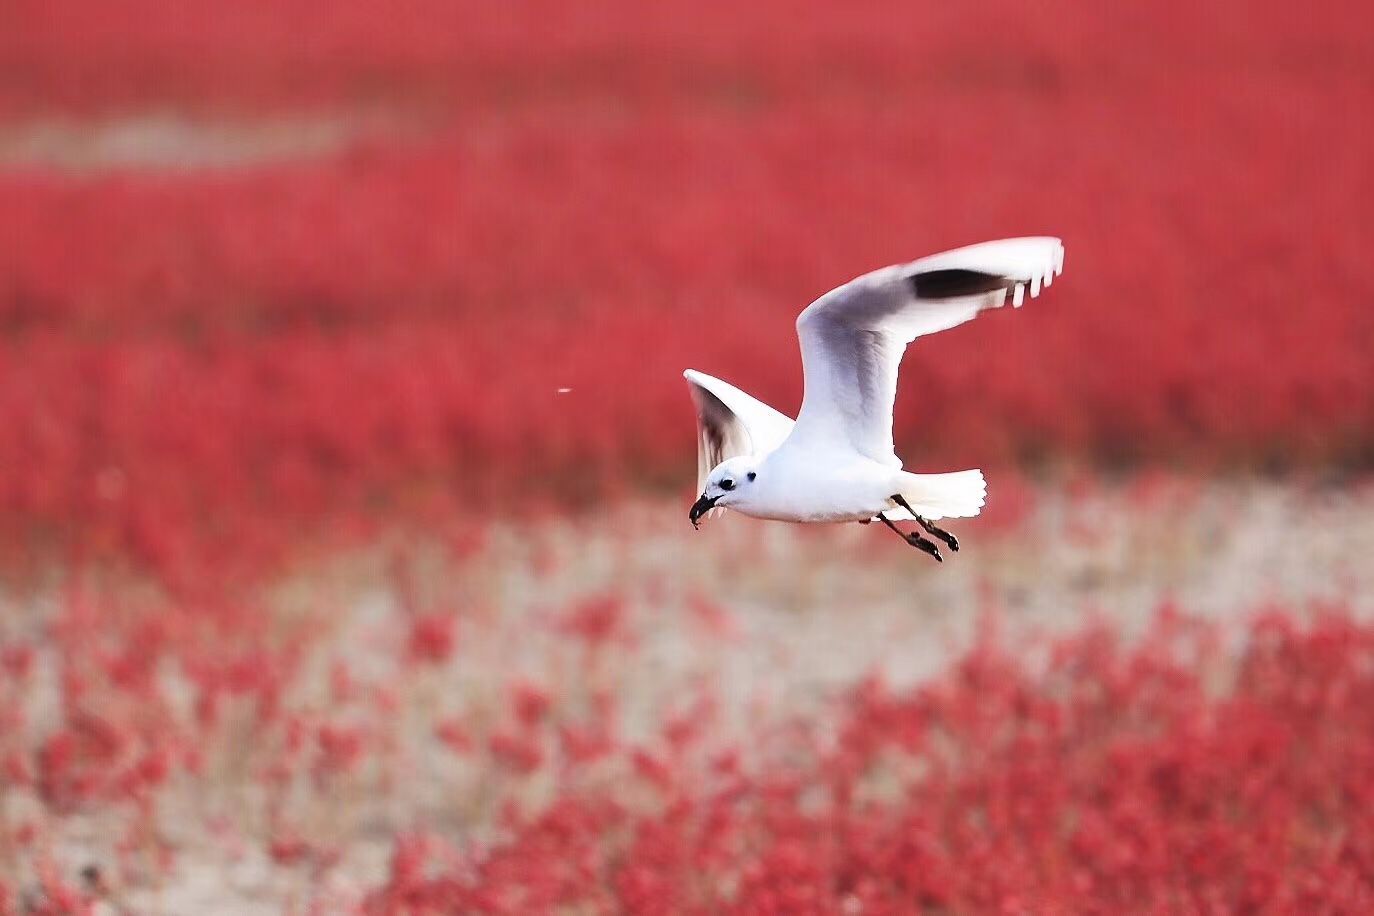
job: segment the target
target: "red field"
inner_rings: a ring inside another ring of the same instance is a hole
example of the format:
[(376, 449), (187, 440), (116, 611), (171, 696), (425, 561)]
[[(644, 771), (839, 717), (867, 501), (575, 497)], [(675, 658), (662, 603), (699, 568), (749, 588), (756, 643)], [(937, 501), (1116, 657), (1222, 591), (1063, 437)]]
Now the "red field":
[[(798, 403), (799, 373), (790, 322), (809, 298), (869, 267), (989, 236), (1055, 231), (1068, 241), (1066, 281), (1032, 309), (920, 343), (899, 398), (899, 440), (915, 466), (1091, 459), (1262, 467), (1317, 461), (1366, 468), (1374, 451), (1374, 314), (1368, 307), (1372, 134), (1355, 125), (1374, 97), (1363, 69), (1370, 31), (1264, 9), (1203, 20), (1164, 4), (1136, 23), (1103, 12), (999, 10), (1015, 28), (985, 46), (986, 21), (910, 7), (903, 14), (798, 22), (770, 41), (771, 15), (724, 28), (724, 9), (682, 34), (623, 9), (509, 20), (417, 4), (377, 31), (361, 7), (323, 14), (307, 4), (245, 6), (225, 19), (178, 9), (133, 16), (20, 4), (29, 28), (7, 32), (12, 166), (1, 177), (0, 316), (3, 320), (0, 505), (21, 529), (79, 518), (142, 555), (207, 515), (222, 527), (344, 510), (362, 514), (461, 484), (465, 504), (523, 493), (563, 503), (688, 476), (692, 422), (678, 371), (691, 364), (731, 379), (788, 410)], [(174, 169), (176, 147), (139, 166), (62, 169), (24, 157), (23, 135), (48, 118), (123, 118), (144, 110), (250, 131), (255, 118), (333, 114), (344, 125), (335, 150), (255, 162), (250, 142), (241, 167)], [(319, 40), (299, 51), (280, 36), (318, 17)], [(474, 85), (502, 98), (470, 98)]]
[[(1353, 553), (1373, 539), (1370, 493), (1348, 507), (1246, 487), (1225, 498), (1169, 488), (1149, 494), (1052, 497), (1007, 530), (961, 525), (967, 547), (942, 568), (915, 564), (902, 544), (858, 528), (795, 533), (726, 516), (694, 534), (671, 504), (645, 504), (523, 528), (496, 524), (465, 544), (414, 543), (350, 554), (237, 601), (168, 600), (108, 573), (72, 577), (64, 589), (14, 595), (0, 648), (4, 835), (0, 880), (10, 912), (94, 912), (97, 901), (133, 912), (504, 913), (555, 912), (1113, 912), (1128, 904), (1156, 912), (1364, 910), (1374, 892), (1368, 833), (1371, 679), (1370, 570)], [(1292, 518), (1291, 545), (1253, 537), (1273, 508)], [(1161, 593), (1176, 593), (1180, 604), (1152, 611)]]
[[(359, 3), (9, 3), (0, 24), (0, 912), (70, 912), (100, 900), (138, 912), (243, 911), (776, 912), (1358, 911), (1369, 908), (1368, 787), (1367, 495), (1353, 482), (1374, 464), (1374, 176), (1374, 15), (1356, 3), (1109, 6), (852, 4), (800, 13), (776, 3), (698, 5), (689, 20), (620, 0), (590, 4)], [(1067, 272), (1045, 297), (914, 346), (898, 397), (897, 442), (910, 468), (988, 467), (991, 518), (971, 525), (970, 556), (935, 572), (827, 533), (722, 541), (720, 526), (646, 559), (634, 539), (684, 525), (694, 437), (683, 367), (719, 374), (789, 412), (800, 398), (793, 318), (813, 296), (871, 267), (986, 238), (1037, 233), (1064, 236)], [(863, 644), (800, 702), (767, 706), (763, 731), (744, 742), (741, 722), (772, 688), (723, 690), (711, 657), (733, 644), (739, 670), (770, 672), (796, 649), (775, 611), (834, 647), (854, 636), (853, 586), (799, 585), (799, 563), (928, 583), (918, 615), (1014, 606), (1028, 592), (1069, 616), (1091, 606), (1128, 631), (1193, 576), (1202, 612), (1240, 614), (1271, 598), (1284, 611), (1251, 628), (1163, 622), (1137, 645), (1090, 631), (1028, 660), (1009, 648), (952, 640), (910, 684), (877, 687), (883, 640)], [(1114, 540), (1038, 507), (1098, 493), (1100, 472), (1146, 474), (1103, 505), (1130, 518)], [(1230, 480), (1286, 472), (1284, 511), (1225, 504)], [(1197, 481), (1197, 503), (1158, 501), (1158, 470)], [(1344, 607), (1307, 631), (1296, 622), (1334, 601)], [(1040, 554), (1042, 523), (1073, 546)], [(1291, 481), (1341, 481), (1336, 497)], [(1211, 568), (1215, 539), (1236, 547)]]
[[(893, 693), (874, 680), (859, 685), (826, 723), (768, 736), (771, 757), (757, 769), (742, 768), (738, 751), (700, 748), (696, 720), (669, 723), (655, 750), (604, 751), (626, 776), (601, 789), (570, 789), (536, 819), (518, 822), (498, 854), (476, 861), (431, 836), (399, 842), (387, 885), (368, 900), (376, 911), (541, 912), (559, 910), (707, 913), (1114, 912), (1362, 911), (1374, 905), (1367, 768), (1371, 755), (1371, 632), (1336, 619), (1303, 633), (1276, 619), (1256, 627), (1251, 647), (1227, 671), (1228, 694), (1213, 699), (1214, 639), (1165, 617), (1140, 648), (1123, 653), (1107, 634), (1091, 634), (1053, 646), (1045, 672), (1034, 675), (998, 645), (980, 647), (945, 678), (914, 691)], [(536, 717), (521, 727), (513, 749), (537, 760), (547, 734)], [(585, 760), (565, 736), (561, 757), (572, 762), (573, 786)]]

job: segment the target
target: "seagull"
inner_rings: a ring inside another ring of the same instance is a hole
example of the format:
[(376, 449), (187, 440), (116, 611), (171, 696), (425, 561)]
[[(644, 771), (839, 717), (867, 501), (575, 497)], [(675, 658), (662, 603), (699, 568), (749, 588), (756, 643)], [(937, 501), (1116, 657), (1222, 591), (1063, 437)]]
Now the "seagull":
[[(957, 552), (959, 539), (933, 523), (942, 519), (976, 517), (985, 503), (986, 485), (981, 469), (935, 474), (908, 474), (895, 454), (892, 427), (898, 369), (907, 345), (916, 338), (952, 328), (1010, 300), (1015, 308), (1036, 297), (1062, 272), (1064, 248), (1058, 237), (1025, 237), (980, 243), (873, 271), (826, 293), (802, 311), (796, 322), (803, 364), (804, 398), (795, 421), (729, 383), (691, 368), (684, 372), (697, 411), (699, 496), (688, 515), (695, 528), (703, 516), (728, 508), (756, 518), (800, 522), (881, 522), (913, 546), (943, 563), (937, 540)], [(903, 532), (896, 522), (915, 522), (922, 531)]]

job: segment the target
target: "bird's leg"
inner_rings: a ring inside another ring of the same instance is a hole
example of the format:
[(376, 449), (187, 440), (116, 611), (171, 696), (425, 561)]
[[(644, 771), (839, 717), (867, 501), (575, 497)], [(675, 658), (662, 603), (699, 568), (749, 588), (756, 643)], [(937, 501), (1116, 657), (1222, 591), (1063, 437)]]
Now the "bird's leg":
[(876, 516), (889, 528), (910, 545), (918, 548), (932, 556), (938, 562), (944, 561), (935, 543), (915, 532), (907, 533), (903, 532), (890, 520), (880, 513)]
[(935, 525), (931, 522), (923, 517), (916, 515), (916, 520), (924, 530), (942, 541), (954, 552), (958, 552), (959, 548), (959, 542), (956, 536), (949, 532)]
[(914, 511), (901, 494), (895, 494), (891, 499), (910, 513), (924, 530), (942, 541), (954, 552), (959, 552), (959, 543), (957, 538), (952, 534), (935, 525)]

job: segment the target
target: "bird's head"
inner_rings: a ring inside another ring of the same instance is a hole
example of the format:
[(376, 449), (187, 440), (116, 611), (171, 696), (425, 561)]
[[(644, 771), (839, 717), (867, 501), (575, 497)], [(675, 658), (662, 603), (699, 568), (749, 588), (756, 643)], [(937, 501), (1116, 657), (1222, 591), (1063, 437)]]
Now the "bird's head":
[(721, 463), (709, 473), (703, 492), (691, 508), (688, 519), (697, 527), (700, 518), (712, 509), (718, 507), (738, 506), (747, 503), (758, 477), (758, 460), (752, 456), (737, 456)]

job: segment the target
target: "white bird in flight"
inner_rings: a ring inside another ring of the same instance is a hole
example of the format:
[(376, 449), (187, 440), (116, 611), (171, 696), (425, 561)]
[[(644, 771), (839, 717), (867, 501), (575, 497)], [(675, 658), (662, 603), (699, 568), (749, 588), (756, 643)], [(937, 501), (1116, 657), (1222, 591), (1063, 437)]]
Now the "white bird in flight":
[(1064, 249), (1058, 237), (1027, 237), (981, 243), (873, 271), (832, 290), (809, 305), (797, 320), (806, 390), (796, 422), (728, 383), (692, 369), (684, 371), (697, 409), (699, 497), (688, 513), (694, 527), (709, 511), (729, 508), (754, 517), (799, 522), (879, 521), (937, 560), (943, 561), (937, 544), (917, 531), (904, 532), (893, 523), (910, 520), (957, 552), (958, 539), (932, 523), (940, 519), (975, 517), (985, 503), (986, 485), (980, 469), (938, 474), (907, 474), (894, 452), (892, 427), (898, 368), (907, 345), (915, 338), (952, 328), (1010, 300), (1019, 308), (1028, 294), (1033, 299), (1062, 272)]

